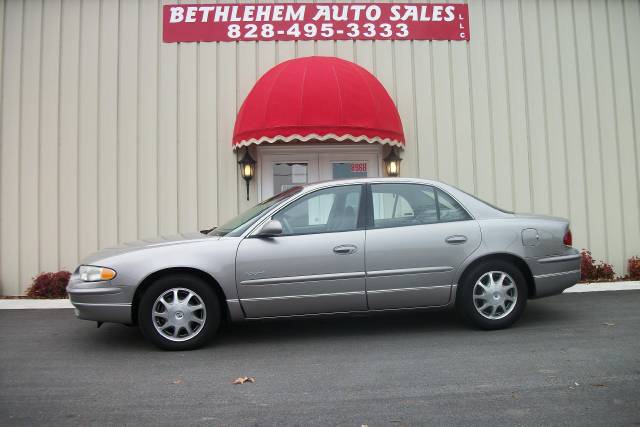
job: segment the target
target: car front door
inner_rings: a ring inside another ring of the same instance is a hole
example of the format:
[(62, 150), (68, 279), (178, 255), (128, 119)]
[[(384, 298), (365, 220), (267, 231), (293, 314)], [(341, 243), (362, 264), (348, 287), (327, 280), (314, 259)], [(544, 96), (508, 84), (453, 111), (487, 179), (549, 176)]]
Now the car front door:
[(369, 309), (382, 309), (439, 306), (447, 304), (450, 299), (455, 269), (479, 246), (481, 239), (479, 225), (453, 198), (443, 191), (432, 186), (409, 183), (370, 184), (370, 212), (366, 234), (366, 284)]
[(240, 243), (236, 258), (236, 280), (241, 303), (247, 317), (251, 318), (366, 310), (365, 278), (364, 267), (365, 244), (364, 218), (361, 213), (364, 202), (364, 185), (341, 185), (312, 192), (291, 203), (272, 216), (282, 224), (283, 234), (272, 237), (249, 236)]

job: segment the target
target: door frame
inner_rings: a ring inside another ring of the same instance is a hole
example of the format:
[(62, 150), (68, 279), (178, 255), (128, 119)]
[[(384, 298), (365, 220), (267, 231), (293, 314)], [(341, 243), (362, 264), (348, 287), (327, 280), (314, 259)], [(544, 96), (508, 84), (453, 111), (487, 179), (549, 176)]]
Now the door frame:
[(316, 164), (310, 167), (309, 179), (313, 179), (312, 176), (318, 176), (314, 180), (322, 180), (322, 161), (357, 160), (362, 156), (367, 156), (362, 160), (374, 160), (377, 156), (377, 176), (382, 176), (383, 166), (383, 145), (379, 144), (333, 143), (318, 142), (309, 144), (281, 145), (257, 146), (257, 191), (259, 200), (264, 200), (265, 196), (263, 190), (264, 184), (272, 183), (272, 178), (262, 175), (270, 171), (264, 165), (273, 162), (275, 158), (282, 156), (283, 161), (297, 159), (302, 162), (314, 157)]

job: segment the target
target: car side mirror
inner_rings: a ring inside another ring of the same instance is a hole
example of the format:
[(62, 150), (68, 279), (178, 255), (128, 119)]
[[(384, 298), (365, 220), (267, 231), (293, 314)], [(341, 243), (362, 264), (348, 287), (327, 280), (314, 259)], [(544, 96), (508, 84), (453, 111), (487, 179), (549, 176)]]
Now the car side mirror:
[(281, 222), (277, 220), (272, 219), (266, 223), (255, 236), (260, 237), (272, 237), (277, 236), (282, 234), (283, 230)]
[(200, 230), (200, 233), (206, 235), (207, 235), (217, 227), (212, 227), (212, 228)]

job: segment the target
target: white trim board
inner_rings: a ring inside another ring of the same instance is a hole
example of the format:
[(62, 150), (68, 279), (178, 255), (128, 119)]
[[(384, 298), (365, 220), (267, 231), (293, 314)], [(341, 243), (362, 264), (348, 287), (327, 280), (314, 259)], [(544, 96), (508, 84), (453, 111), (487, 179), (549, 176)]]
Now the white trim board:
[(0, 309), (68, 309), (73, 307), (69, 299), (0, 299)]

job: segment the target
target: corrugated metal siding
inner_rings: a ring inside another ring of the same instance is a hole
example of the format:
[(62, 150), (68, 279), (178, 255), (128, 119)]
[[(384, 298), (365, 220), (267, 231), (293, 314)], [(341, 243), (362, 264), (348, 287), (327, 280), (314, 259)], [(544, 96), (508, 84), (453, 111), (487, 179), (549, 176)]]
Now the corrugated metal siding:
[(0, 3), (1, 88), (0, 275), (2, 294), (22, 293), (37, 272), (73, 268), (79, 258), (99, 248), (141, 237), (194, 230), (225, 220), (255, 201), (257, 189), (251, 186), (252, 202), (247, 202), (230, 141), (236, 112), (258, 76), (285, 59), (310, 55), (335, 55), (361, 64), (378, 76), (398, 105), (407, 139), (402, 175), (435, 178), (457, 185), (505, 208), (566, 216), (572, 220), (576, 246), (590, 248), (596, 257), (609, 260), (623, 273), (626, 257), (640, 253), (640, 146), (640, 3), (635, 0), (590, 1), (470, 1), (471, 42), (412, 42), (372, 41), (161, 44), (161, 5), (156, 1), (61, 0), (31, 1), (6, 0)]

